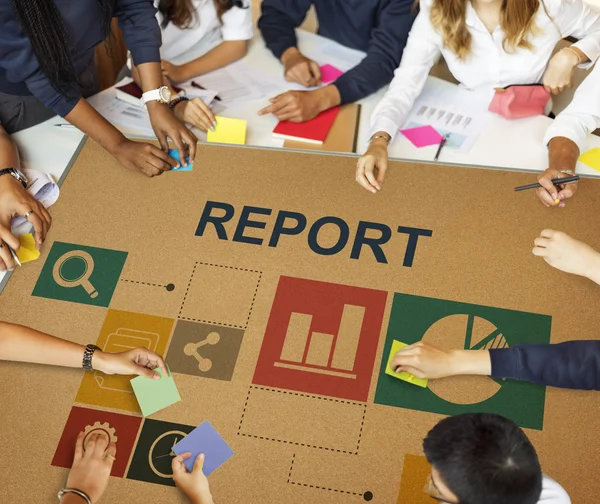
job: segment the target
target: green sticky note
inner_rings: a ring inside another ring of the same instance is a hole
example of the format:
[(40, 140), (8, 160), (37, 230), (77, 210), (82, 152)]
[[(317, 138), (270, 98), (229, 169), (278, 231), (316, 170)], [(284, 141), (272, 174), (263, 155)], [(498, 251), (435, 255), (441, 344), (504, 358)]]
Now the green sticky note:
[(407, 344), (394, 340), (392, 346), (388, 359), (387, 365), (385, 373), (389, 375), (420, 387), (427, 388), (428, 380), (419, 378), (407, 372), (394, 372), (390, 366), (392, 360), (395, 354), (401, 349), (407, 346)]
[(138, 376), (130, 381), (144, 417), (146, 417), (171, 405), (181, 400), (180, 396), (174, 381), (172, 374), (169, 369), (169, 376), (164, 377), (160, 368), (153, 370), (161, 376), (160, 380), (156, 380), (149, 378)]

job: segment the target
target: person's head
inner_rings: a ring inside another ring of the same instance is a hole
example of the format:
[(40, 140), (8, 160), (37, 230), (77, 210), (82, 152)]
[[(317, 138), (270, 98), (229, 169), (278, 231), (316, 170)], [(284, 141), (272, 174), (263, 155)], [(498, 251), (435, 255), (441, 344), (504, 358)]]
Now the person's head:
[[(471, 36), (466, 21), (466, 14), (470, 0), (433, 0), (430, 16), (433, 26), (441, 33), (444, 45), (461, 59), (465, 59), (471, 51)], [(543, 0), (501, 0), (500, 21), (500, 26), (504, 34), (503, 46), (505, 50), (510, 52), (518, 48), (532, 49), (528, 36), (536, 30), (534, 20), (540, 6), (545, 9)], [(490, 3), (499, 0), (479, 0), (483, 3)]]
[[(28, 38), (41, 68), (55, 89), (62, 91), (77, 83), (77, 78), (72, 59), (69, 40), (67, 36), (61, 15), (56, 6), (54, 0), (12, 0), (13, 10), (24, 32)], [(109, 34), (112, 12), (110, 0), (96, 0), (98, 7), (98, 21), (101, 25), (102, 32), (105, 36)]]
[(513, 422), (499, 415), (483, 413), (479, 414), (464, 414), (446, 418), (431, 429), (424, 440), (423, 445), (425, 455), (432, 467), (430, 483), (430, 495), (441, 502), (453, 504), (536, 504), (540, 497), (542, 485), (542, 473), (535, 449), (523, 431)]
[[(192, 0), (159, 0), (158, 9), (163, 18), (162, 23), (163, 29), (171, 22), (176, 26), (182, 29), (188, 28), (196, 19), (197, 13)], [(222, 16), (233, 7), (247, 8), (242, 0), (213, 0), (216, 8), (219, 20), (221, 20)]]

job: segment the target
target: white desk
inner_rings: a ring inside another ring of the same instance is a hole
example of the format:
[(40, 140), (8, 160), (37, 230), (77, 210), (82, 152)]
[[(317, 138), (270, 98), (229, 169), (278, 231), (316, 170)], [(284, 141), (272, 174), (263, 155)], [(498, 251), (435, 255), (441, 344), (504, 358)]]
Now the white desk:
[[(551, 119), (542, 116), (519, 120), (506, 120), (498, 116), (493, 116), (473, 147), (465, 153), (444, 149), (440, 161), (444, 163), (455, 163), (468, 166), (480, 166), (515, 169), (530, 171), (543, 171), (547, 166), (547, 149), (542, 144), (542, 139)], [(84, 135), (76, 129), (55, 127), (54, 124), (65, 122), (57, 117), (36, 126), (12, 135), (20, 150), (24, 166), (49, 172), (58, 180), (62, 181), (80, 148)], [(246, 119), (248, 123), (247, 145), (263, 147), (282, 147), (282, 141), (273, 138), (271, 133), (277, 122), (274, 116), (258, 116), (256, 112), (268, 104), (267, 100), (255, 100), (238, 107), (228, 109), (223, 112), (224, 116)], [(320, 63), (330, 63), (346, 70), (350, 62), (357, 63), (365, 56), (361, 52), (348, 49), (318, 35), (299, 30), (298, 35), (299, 47), (308, 56)], [(282, 66), (265, 47), (258, 34), (251, 44), (246, 61), (264, 75), (281, 78)], [(418, 149), (400, 134), (390, 147), (390, 158), (430, 162), (435, 154), (436, 147)], [(362, 106), (359, 126), (358, 151), (363, 152), (369, 133), (369, 119), (373, 110), (386, 90), (382, 90), (360, 101)], [(599, 177), (599, 173), (580, 163), (578, 167), (579, 174)], [(600, 137), (590, 136), (588, 140), (588, 148), (600, 146)], [(198, 56), (191, 51), (174, 63), (180, 63)], [(0, 293), (9, 275), (0, 273)], [(139, 132), (131, 129), (121, 128), (129, 136), (139, 136)], [(205, 141), (205, 134), (199, 134), (199, 141)], [(102, 93), (115, 93), (111, 89)]]

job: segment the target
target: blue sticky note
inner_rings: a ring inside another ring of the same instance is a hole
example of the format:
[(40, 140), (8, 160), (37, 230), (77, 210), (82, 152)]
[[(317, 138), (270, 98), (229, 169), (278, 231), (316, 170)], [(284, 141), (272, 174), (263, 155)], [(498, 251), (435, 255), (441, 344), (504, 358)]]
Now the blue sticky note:
[(203, 469), (204, 474), (208, 476), (229, 459), (234, 453), (225, 441), (208, 421), (205, 421), (180, 441), (171, 448), (178, 455), (182, 453), (191, 452), (192, 456), (183, 462), (188, 470), (192, 471), (194, 463), (198, 455), (202, 453), (205, 455), (205, 459)]
[(177, 149), (171, 149), (168, 151), (168, 155), (170, 156), (178, 162), (180, 163), (180, 167), (178, 168), (172, 168), (171, 171), (192, 171), (193, 165), (194, 164), (189, 162), (189, 155), (186, 159), (187, 163), (188, 161), (188, 166), (183, 166), (180, 159), (179, 152)]

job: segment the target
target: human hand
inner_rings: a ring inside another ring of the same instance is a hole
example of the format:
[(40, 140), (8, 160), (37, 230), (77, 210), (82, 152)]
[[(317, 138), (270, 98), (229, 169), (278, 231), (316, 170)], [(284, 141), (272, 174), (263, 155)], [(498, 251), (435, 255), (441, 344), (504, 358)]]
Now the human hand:
[(538, 188), (536, 193), (541, 202), (548, 208), (555, 206), (563, 209), (566, 205), (566, 200), (572, 197), (577, 190), (578, 182), (555, 186), (552, 181), (558, 179), (573, 176), (569, 173), (565, 173), (558, 170), (549, 168), (536, 178), (542, 187)]
[(155, 353), (143, 347), (139, 347), (128, 351), (116, 353), (110, 353), (99, 351), (94, 352), (92, 359), (92, 364), (93, 368), (106, 374), (133, 375), (137, 375), (158, 380), (160, 378), (159, 374), (152, 371), (160, 366), (163, 376), (169, 375), (166, 365), (162, 357)]
[(184, 124), (177, 119), (169, 107), (165, 104), (153, 101), (147, 104), (148, 111), (152, 126), (162, 148), (166, 152), (169, 148), (167, 138), (171, 139), (179, 152), (179, 155), (183, 165), (187, 167), (188, 149), (190, 162), (193, 163), (195, 158), (197, 139)]
[(491, 375), (491, 360), (488, 352), (479, 350), (446, 350), (422, 341), (414, 344), (406, 346), (397, 352), (390, 363), (390, 367), (397, 372), (405, 371), (419, 378), (436, 379), (462, 374)]
[(108, 437), (103, 434), (92, 434), (87, 441), (85, 449), (83, 445), (84, 433), (80, 431), (76, 443), (74, 460), (67, 480), (66, 487), (76, 489), (86, 493), (93, 503), (96, 504), (106, 489), (116, 454), (116, 444), (113, 442), (109, 443)]
[(565, 272), (586, 277), (596, 281), (595, 279), (600, 271), (600, 253), (588, 245), (575, 239), (563, 232), (546, 229), (542, 231), (539, 237), (535, 239), (534, 244), (533, 254), (544, 259), (551, 266)]
[(387, 168), (388, 161), (387, 142), (385, 139), (376, 139), (371, 142), (367, 151), (357, 162), (356, 175), (355, 179), (359, 184), (372, 193), (375, 193), (380, 190)]
[(195, 98), (188, 101), (182, 101), (175, 105), (174, 112), (175, 115), (180, 121), (188, 123), (206, 132), (209, 129), (214, 131), (214, 127), (216, 124), (216, 120), (212, 111), (200, 98)]
[(558, 94), (568, 87), (572, 87), (572, 79), (573, 73), (580, 61), (576, 54), (571, 49), (563, 49), (554, 55), (549, 62), (543, 77), (542, 82), (547, 92), (554, 94)]
[(192, 456), (190, 452), (181, 454), (174, 458), (172, 462), (173, 478), (179, 490), (194, 504), (213, 504), (213, 499), (211, 494), (207, 477), (203, 474), (204, 454), (199, 454), (195, 460), (192, 472), (188, 472), (183, 462)]
[(287, 82), (295, 82), (307, 87), (317, 86), (321, 84), (321, 74), (319, 66), (316, 62), (306, 57), (297, 49), (293, 47), (285, 51), (281, 57), (281, 60), (284, 66), (284, 76)]
[(173, 167), (179, 167), (179, 163), (164, 151), (151, 144), (131, 141), (127, 139), (123, 139), (111, 152), (126, 168), (139, 171), (149, 177), (160, 175), (165, 171), (169, 170)]
[(173, 83), (177, 84), (188, 80), (194, 76), (188, 74), (189, 73), (186, 65), (177, 65), (165, 60), (161, 60), (161, 67), (163, 76)]
[(20, 241), (11, 231), (11, 219), (17, 215), (24, 217), (28, 215), (27, 220), (34, 226), (36, 247), (40, 248), (45, 239), (52, 222), (50, 215), (41, 203), (36, 200), (12, 175), (7, 174), (0, 177), (0, 270), (9, 270), (15, 267), (12, 255), (4, 243), (8, 244), (16, 252), (20, 247)]
[(321, 98), (322, 90), (314, 90), (312, 91), (288, 91), (275, 97), (270, 99), (271, 105), (259, 110), (258, 115), (274, 114), (279, 121), (304, 122), (312, 119), (328, 107), (323, 107)]

